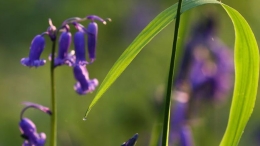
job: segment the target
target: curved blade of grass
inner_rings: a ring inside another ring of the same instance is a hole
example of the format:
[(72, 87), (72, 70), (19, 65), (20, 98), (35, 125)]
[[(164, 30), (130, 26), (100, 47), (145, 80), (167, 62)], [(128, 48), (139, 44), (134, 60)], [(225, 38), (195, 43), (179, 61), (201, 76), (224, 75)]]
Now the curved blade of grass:
[[(155, 17), (143, 30), (128, 47), (119, 58), (115, 63), (105, 78), (97, 91), (97, 93), (87, 110), (83, 119), (86, 119), (89, 113), (93, 106), (94, 106), (104, 93), (120, 75), (142, 49), (146, 44), (150, 42), (153, 37), (154, 37), (164, 28), (171, 22), (175, 19), (176, 16), (177, 4), (174, 4), (174, 5), (168, 8)], [(181, 11), (182, 13), (188, 10), (198, 6), (211, 3), (219, 4), (221, 3), (215, 0), (190, 0), (188, 1), (184, 1), (182, 4), (182, 9)]]
[(244, 18), (237, 11), (230, 7), (226, 5), (222, 4), (223, 8), (225, 9), (232, 21), (234, 26), (235, 32), (235, 84), (232, 102), (228, 124), (226, 131), (220, 145), (223, 146), (234, 146), (238, 145), (240, 139), (251, 114), (254, 106), (257, 92), (259, 75), (259, 52), (257, 43), (253, 33), (250, 27)]

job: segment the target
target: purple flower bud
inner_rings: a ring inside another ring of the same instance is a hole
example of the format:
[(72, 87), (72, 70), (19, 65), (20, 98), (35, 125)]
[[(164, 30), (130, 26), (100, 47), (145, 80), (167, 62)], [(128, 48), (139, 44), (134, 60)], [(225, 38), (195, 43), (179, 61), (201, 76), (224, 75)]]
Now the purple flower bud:
[(66, 64), (70, 65), (67, 60), (70, 60), (68, 53), (69, 48), (71, 43), (71, 33), (66, 31), (67, 32), (64, 32), (60, 35), (59, 44), (58, 56), (55, 58), (54, 65), (55, 67), (58, 66), (65, 64)]
[(25, 146), (29, 145), (32, 146), (44, 146), (46, 140), (46, 136), (45, 133), (39, 133), (38, 135), (35, 124), (29, 119), (27, 118), (22, 118), (19, 124), (21, 133), (22, 133), (22, 137), (26, 140), (23, 144)]
[(138, 138), (138, 133), (135, 134), (135, 135), (126, 142), (125, 142), (120, 146), (134, 146), (135, 145)]
[(50, 25), (47, 30), (47, 33), (52, 41), (55, 41), (56, 39), (56, 28), (53, 24), (51, 19), (49, 17), (49, 25)]
[(78, 94), (83, 95), (90, 92), (94, 91), (96, 87), (98, 84), (98, 80), (96, 79), (90, 80), (89, 77), (86, 67), (82, 65), (76, 65), (76, 67), (75, 65), (73, 69), (74, 73), (74, 76), (75, 78), (78, 82), (74, 85), (74, 89)]
[(76, 64), (82, 64), (80, 65), (88, 64), (86, 60), (85, 54), (86, 56), (85, 49), (85, 40), (84, 33), (83, 31), (79, 31), (75, 33), (74, 38), (74, 44), (75, 52), (76, 60)]
[(37, 35), (32, 41), (30, 49), (29, 57), (27, 58), (22, 58), (21, 60), (21, 64), (25, 66), (32, 67), (36, 67), (44, 65), (47, 62), (44, 60), (40, 60), (40, 56), (45, 46), (45, 41), (43, 36), (41, 35)]
[(88, 51), (91, 64), (93, 61), (94, 63), (94, 61), (96, 57), (96, 50), (97, 38), (98, 30), (98, 26), (96, 22), (90, 22), (90, 23), (87, 28), (88, 42)]

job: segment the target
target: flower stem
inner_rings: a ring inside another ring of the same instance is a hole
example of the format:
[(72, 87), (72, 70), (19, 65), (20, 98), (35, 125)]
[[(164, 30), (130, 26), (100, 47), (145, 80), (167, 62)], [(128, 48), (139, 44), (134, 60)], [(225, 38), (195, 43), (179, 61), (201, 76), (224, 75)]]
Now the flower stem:
[(51, 84), (51, 100), (52, 108), (51, 125), (51, 144), (49, 145), (53, 146), (56, 146), (57, 142), (56, 140), (57, 134), (57, 110), (56, 106), (55, 89), (55, 85), (54, 68), (55, 70), (54, 62), (54, 58), (56, 42), (56, 38), (52, 40), (52, 44), (51, 59), (52, 57), (51, 62), (50, 70)]
[(162, 146), (168, 146), (169, 128), (170, 115), (171, 103), (171, 96), (173, 80), (175, 55), (177, 44), (178, 33), (180, 20), (180, 12), (181, 8), (182, 0), (179, 0), (176, 16), (175, 27), (174, 36), (173, 40), (172, 51), (170, 65), (168, 77), (167, 90), (165, 101), (164, 118), (163, 125), (162, 142)]

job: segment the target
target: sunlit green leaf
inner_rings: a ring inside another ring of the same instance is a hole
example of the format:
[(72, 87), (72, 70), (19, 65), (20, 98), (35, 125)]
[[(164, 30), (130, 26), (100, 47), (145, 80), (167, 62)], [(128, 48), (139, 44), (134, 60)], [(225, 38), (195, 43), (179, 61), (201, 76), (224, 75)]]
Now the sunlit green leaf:
[(223, 8), (225, 9), (232, 21), (234, 25), (235, 33), (235, 84), (232, 102), (228, 124), (226, 131), (221, 143), (221, 146), (234, 146), (238, 145), (240, 139), (251, 114), (254, 106), (257, 92), (258, 81), (259, 75), (259, 53), (257, 43), (253, 33), (250, 27), (244, 18), (237, 11), (230, 7), (226, 5), (222, 4)]

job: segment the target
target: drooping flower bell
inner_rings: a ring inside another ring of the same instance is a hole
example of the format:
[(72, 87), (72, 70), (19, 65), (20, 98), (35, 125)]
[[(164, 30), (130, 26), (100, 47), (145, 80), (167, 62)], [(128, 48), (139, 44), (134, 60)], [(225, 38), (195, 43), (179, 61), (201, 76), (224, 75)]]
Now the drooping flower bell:
[(137, 132), (134, 136), (127, 141), (122, 144), (121, 146), (135, 146), (136, 142), (138, 138), (138, 134)]
[(80, 24), (76, 23), (75, 25), (74, 23), (75, 27), (79, 30), (74, 34), (74, 46), (75, 50), (76, 62), (75, 61), (76, 64), (85, 65), (89, 63), (86, 60), (85, 42), (85, 38), (84, 34), (85, 35), (83, 30), (81, 26), (80, 28)]
[(21, 136), (25, 139), (23, 146), (25, 145), (26, 146), (26, 145), (31, 146), (44, 146), (46, 140), (46, 136), (45, 133), (37, 133), (36, 127), (35, 125), (30, 119), (26, 118), (22, 118), (19, 124), (20, 128), (20, 130), (22, 134)]
[(98, 30), (98, 26), (96, 22), (90, 22), (87, 28), (88, 42), (88, 48), (89, 58), (91, 63), (94, 62), (94, 61), (96, 57), (96, 50), (97, 38)]
[(32, 41), (30, 48), (30, 50), (29, 57), (25, 58), (22, 58), (21, 60), (21, 64), (25, 66), (32, 67), (36, 67), (43, 66), (46, 62), (46, 60), (41, 60), (40, 58), (41, 54), (44, 49), (45, 45), (45, 40), (43, 36), (44, 35), (37, 35)]
[(68, 29), (69, 29), (68, 26), (66, 26), (65, 31), (61, 33), (59, 41), (59, 46), (58, 55), (55, 59), (54, 61), (54, 65), (55, 67), (58, 66), (66, 64), (70, 66), (72, 65), (71, 63), (73, 59), (72, 60), (71, 55), (68, 54), (68, 52), (71, 42), (71, 34)]
[(94, 91), (97, 85), (98, 85), (98, 81), (99, 80), (95, 79), (90, 80), (89, 77), (88, 72), (85, 66), (86, 65), (75, 65), (73, 68), (74, 76), (77, 81), (78, 82), (74, 85), (74, 89), (78, 94), (83, 95), (88, 93)]
[[(96, 20), (100, 21), (104, 24), (106, 24), (106, 21), (103, 19), (95, 15), (90, 15), (86, 17), (87, 19), (91, 20), (91, 21), (88, 26), (86, 30), (86, 32), (88, 36), (88, 51), (89, 55), (90, 63), (93, 63), (96, 57), (96, 48), (97, 40), (98, 30), (98, 26), (96, 22), (93, 21)], [(105, 20), (111, 21), (110, 17)]]
[(35, 125), (31, 120), (27, 118), (23, 118), (23, 115), (25, 111), (29, 108), (35, 108), (40, 110), (50, 115), (52, 114), (52, 113), (49, 108), (46, 107), (38, 104), (27, 102), (25, 102), (26, 107), (22, 110), (20, 117), (21, 119), (19, 123), (20, 130), (22, 134), (21, 136), (25, 139), (23, 146), (44, 146), (46, 140), (46, 136), (45, 133), (38, 133)]

